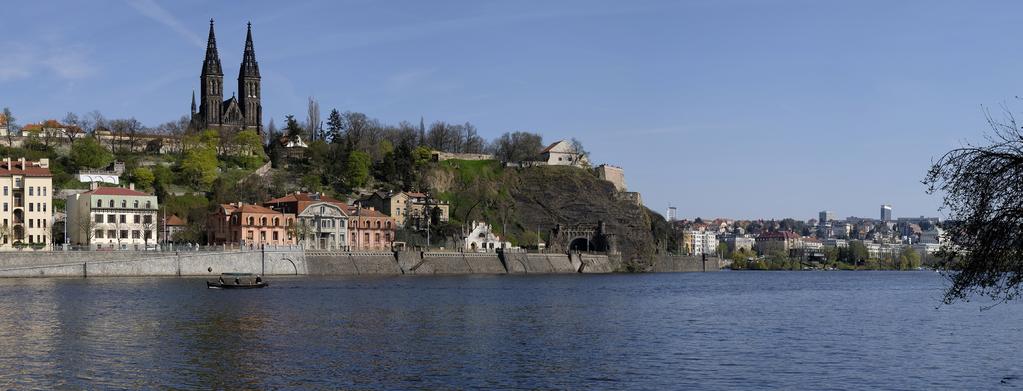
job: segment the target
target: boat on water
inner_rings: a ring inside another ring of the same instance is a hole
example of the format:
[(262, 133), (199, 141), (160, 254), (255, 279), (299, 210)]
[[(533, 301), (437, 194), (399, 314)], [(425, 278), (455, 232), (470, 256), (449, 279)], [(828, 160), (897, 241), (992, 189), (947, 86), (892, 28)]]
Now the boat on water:
[(249, 273), (222, 273), (218, 279), (206, 282), (208, 289), (248, 289), (263, 288), (270, 285), (263, 280), (261, 276)]

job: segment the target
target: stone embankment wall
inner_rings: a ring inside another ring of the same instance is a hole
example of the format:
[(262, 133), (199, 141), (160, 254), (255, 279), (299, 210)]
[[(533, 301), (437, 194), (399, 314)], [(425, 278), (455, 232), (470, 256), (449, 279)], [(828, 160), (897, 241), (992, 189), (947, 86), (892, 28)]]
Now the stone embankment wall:
[(304, 255), (301, 250), (275, 251), (177, 252), (131, 252), (123, 251), (101, 252), (44, 252), (20, 253), (11, 257), (4, 257), (0, 265), (0, 277), (77, 277), (100, 276), (214, 276), (224, 272), (242, 272), (269, 275), (308, 275)]
[(654, 260), (653, 266), (651, 271), (656, 272), (705, 272), (719, 271), (723, 265), (720, 259), (715, 257), (708, 257), (705, 259), (698, 256), (683, 256), (657, 255)]
[[(215, 276), (225, 272), (242, 272), (269, 275), (354, 275), (449, 274), (507, 274), (608, 273), (616, 271), (621, 263), (621, 256), (600, 254), (476, 253), (444, 252), (365, 252), (303, 251), (298, 249), (211, 252), (43, 252), (3, 253), (0, 257), (0, 277), (84, 277), (107, 276)], [(684, 272), (717, 271), (721, 264), (717, 258), (708, 258), (706, 262), (699, 258), (663, 256), (656, 258), (652, 272)]]

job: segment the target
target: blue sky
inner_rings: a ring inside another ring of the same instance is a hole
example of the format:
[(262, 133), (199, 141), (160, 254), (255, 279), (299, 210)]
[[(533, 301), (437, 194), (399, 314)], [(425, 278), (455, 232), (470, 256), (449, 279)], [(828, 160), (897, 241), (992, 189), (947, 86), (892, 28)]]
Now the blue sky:
[(188, 113), (192, 89), (197, 88), (209, 18), (217, 19), (217, 37), (226, 80), (235, 80), (245, 38), (245, 23), (251, 20), (263, 81), (265, 123), (291, 113), (304, 117), (307, 96), (315, 96), (325, 114), (331, 108), (360, 111), (389, 123), (419, 119), (474, 123), (487, 139), (512, 130), (537, 131), (549, 141), (576, 136), (592, 152), (592, 160), (623, 166), (629, 188), (642, 193), (647, 206), (661, 212), (672, 203), (683, 217), (812, 217), (821, 209), (834, 210), (838, 216), (877, 216), (880, 203), (893, 203), (896, 216), (936, 215), (939, 198), (926, 195), (920, 182), (932, 158), (966, 140), (979, 140), (985, 127), (982, 106), (1021, 108), (1015, 97), (1023, 92), (1023, 48), (1018, 20), (1023, 3), (930, 1), (715, 1), (520, 1), (408, 2), (346, 1), (234, 2), (167, 1), (11, 2), (5, 6), (0, 45), (0, 106), (10, 106), (21, 124), (98, 109), (108, 117), (134, 117), (152, 126)]

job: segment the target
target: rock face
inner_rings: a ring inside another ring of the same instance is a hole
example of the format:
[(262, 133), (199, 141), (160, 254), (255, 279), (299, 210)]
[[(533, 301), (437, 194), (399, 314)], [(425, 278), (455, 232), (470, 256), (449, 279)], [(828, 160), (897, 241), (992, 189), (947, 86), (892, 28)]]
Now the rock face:
[[(558, 166), (541, 166), (525, 168), (491, 168), (486, 175), (453, 175), (459, 180), (431, 182), (431, 188), (452, 202), (452, 220), (461, 222), (478, 219), (489, 222), (502, 231), (501, 236), (519, 245), (535, 244), (538, 230), (544, 241), (550, 240), (550, 232), (558, 223), (565, 227), (596, 226), (598, 222), (604, 222), (608, 231), (615, 234), (622, 261), (615, 264), (616, 269), (630, 271), (646, 271), (651, 267), (655, 249), (655, 241), (652, 232), (651, 213), (647, 208), (619, 198), (613, 184), (599, 179), (592, 170)], [(435, 173), (430, 177), (447, 179), (453, 176)], [(484, 206), (471, 209), (474, 204)]]

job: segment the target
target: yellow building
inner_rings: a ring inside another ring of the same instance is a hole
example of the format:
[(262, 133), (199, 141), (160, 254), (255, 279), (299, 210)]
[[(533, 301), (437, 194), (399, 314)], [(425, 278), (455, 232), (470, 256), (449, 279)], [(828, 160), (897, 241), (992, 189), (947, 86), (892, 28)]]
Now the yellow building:
[(52, 241), (51, 235), (52, 215), (52, 198), (53, 194), (52, 179), (48, 158), (37, 161), (28, 161), (23, 158), (15, 160), (6, 157), (0, 164), (0, 250), (11, 250), (23, 247), (38, 249), (48, 248)]

